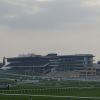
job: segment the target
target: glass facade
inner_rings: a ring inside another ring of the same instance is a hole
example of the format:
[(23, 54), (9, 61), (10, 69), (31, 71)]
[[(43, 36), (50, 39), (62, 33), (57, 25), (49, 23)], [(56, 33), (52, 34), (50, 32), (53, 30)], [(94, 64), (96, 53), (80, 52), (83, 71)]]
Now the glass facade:
[(53, 68), (54, 68), (59, 71), (71, 71), (78, 70), (82, 70), (82, 68), (87, 67), (91, 67), (93, 64), (93, 58), (94, 56), (89, 54), (73, 55), (63, 55), (59, 56), (56, 54), (49, 54), (45, 56), (25, 57), (19, 57), (11, 58), (7, 58), (7, 62), (10, 63), (5, 67), (9, 67), (9, 65), (12, 69), (13, 67), (17, 68), (18, 66), (18, 69), (24, 69), (25, 66), (25, 70), (29, 70), (30, 69), (37, 73), (42, 73), (47, 71), (45, 70), (49, 71)]

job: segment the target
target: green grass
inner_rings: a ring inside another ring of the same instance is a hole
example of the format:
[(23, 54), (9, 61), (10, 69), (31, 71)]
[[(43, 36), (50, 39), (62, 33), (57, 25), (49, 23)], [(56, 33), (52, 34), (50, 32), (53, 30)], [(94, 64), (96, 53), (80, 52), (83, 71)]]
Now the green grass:
[[(36, 96), (38, 97), (32, 97), (32, 100), (97, 100), (95, 99), (84, 99), (72, 98), (60, 97), (62, 98), (54, 97), (40, 97)], [(30, 97), (28, 96), (6, 96), (0, 95), (0, 100), (30, 100)]]
[(66, 96), (75, 96), (90, 97), (100, 97), (100, 88), (62, 88), (64, 89), (58, 88), (53, 88), (55, 89), (51, 88), (46, 88), (48, 89), (28, 89), (14, 90), (0, 90), (0, 93), (13, 94), (25, 94), (40, 95), (51, 95)]
[(30, 100), (28, 98), (30, 97), (22, 96), (8, 96), (0, 95), (0, 100)]
[(7, 79), (0, 79), (0, 84), (14, 84), (15, 82), (15, 80)]
[[(48, 81), (44, 80), (42, 81), (38, 84), (15, 84), (15, 86), (11, 88), (9, 89), (11, 90), (0, 90), (0, 93), (13, 94), (25, 94), (40, 95), (50, 95), (65, 96), (71, 96), (92, 97), (100, 97), (100, 82), (96, 82), (84, 81), (61, 81), (59, 82), (54, 80), (52, 81)], [(25, 96), (6, 96), (0, 95), (0, 100), (29, 100), (29, 97)], [(33, 97), (33, 100), (81, 100), (79, 99), (75, 99), (59, 98), (43, 97)], [(83, 100), (97, 100), (95, 99), (80, 99)], [(2, 83), (2, 80), (1, 81)]]
[(21, 89), (28, 89), (41, 88), (48, 88), (46, 87), (50, 88), (61, 87), (100, 87), (100, 82), (95, 82), (81, 81), (59, 81), (61, 82), (55, 81), (40, 81), (40, 83), (34, 84), (16, 84), (14, 87), (10, 88), (14, 90)]

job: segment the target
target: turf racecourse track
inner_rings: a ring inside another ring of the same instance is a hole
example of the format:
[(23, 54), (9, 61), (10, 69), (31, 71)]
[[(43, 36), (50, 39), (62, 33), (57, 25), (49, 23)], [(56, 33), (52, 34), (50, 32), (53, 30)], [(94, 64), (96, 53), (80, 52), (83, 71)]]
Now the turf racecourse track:
[(48, 99), (52, 100), (50, 99), (55, 100), (66, 100), (64, 99), (69, 100), (79, 100), (77, 99), (81, 100), (79, 99), (84, 100), (100, 100), (100, 97), (85, 97), (71, 96), (63, 96), (49, 95), (35, 95), (21, 94), (0, 94), (2, 96), (0, 96), (3, 100), (12, 99), (10, 100), (15, 99), (16, 100), (20, 99), (29, 100), (27, 99), (31, 100), (29, 99), (33, 100), (32, 99), (39, 100), (43, 99), (41, 100), (50, 100)]
[[(13, 81), (16, 79), (20, 79), (20, 76), (10, 75), (5, 75), (5, 77), (1, 75), (1, 78), (9, 77), (7, 78), (9, 79), (0, 79), (0, 84), (10, 84), (14, 85), (8, 90), (9, 89), (0, 89), (0, 100), (100, 100), (100, 81), (85, 81), (73, 80), (75, 81), (71, 80), (64, 81), (50, 80), (51, 81), (45, 80), (41, 80), (40, 78), (39, 83), (34, 84), (32, 83), (27, 83), (27, 84), (22, 81), (22, 83), (17, 82)], [(28, 80), (32, 79), (30, 77), (22, 76), (21, 75), (21, 79), (25, 80), (29, 79)]]
[(22, 100), (20, 99), (26, 100), (30, 100), (30, 96), (31, 98), (31, 100), (50, 100), (48, 99), (53, 100), (81, 100), (79, 99), (84, 100), (100, 100), (100, 88), (88, 88), (84, 87), (86, 88), (52, 88), (38, 89), (40, 88), (36, 89), (29, 89), (13, 90), (0, 90), (0, 100)]

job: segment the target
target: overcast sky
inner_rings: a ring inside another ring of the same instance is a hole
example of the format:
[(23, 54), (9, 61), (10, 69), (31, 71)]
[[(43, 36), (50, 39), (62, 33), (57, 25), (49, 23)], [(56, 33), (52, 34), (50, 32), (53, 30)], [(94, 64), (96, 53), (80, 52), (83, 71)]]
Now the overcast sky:
[(0, 0), (0, 55), (1, 59), (4, 56), (9, 57), (16, 56), (19, 54), (35, 53), (44, 55), (48, 53), (69, 54), (81, 54), (79, 53), (86, 54), (93, 54), (97, 57), (95, 58), (100, 60), (100, 0)]

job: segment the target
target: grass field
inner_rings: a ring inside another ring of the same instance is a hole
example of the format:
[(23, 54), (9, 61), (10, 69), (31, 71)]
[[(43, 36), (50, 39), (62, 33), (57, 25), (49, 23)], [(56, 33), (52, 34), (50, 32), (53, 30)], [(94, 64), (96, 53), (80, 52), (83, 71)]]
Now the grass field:
[[(36, 84), (18, 84), (15, 82), (11, 80), (10, 81), (8, 80), (0, 80), (1, 85), (3, 83), (7, 83), (8, 81), (8, 85), (10, 83), (15, 85), (12, 87), (10, 87), (10, 90), (0, 90), (0, 100), (30, 100), (29, 96), (25, 96), (25, 94), (31, 95), (43, 95), (41, 96), (47, 95), (51, 95), (49, 96), (44, 97), (38, 96), (33, 96), (32, 99), (33, 100), (100, 100), (100, 99), (95, 99), (98, 97), (100, 97), (100, 82), (94, 81), (58, 81), (54, 80), (50, 81), (44, 80), (40, 80), (40, 82)], [(73, 98), (61, 97), (51, 97), (53, 96), (68, 96), (85, 97), (92, 97), (90, 98), (79, 98), (71, 97)], [(15, 94), (15, 95), (11, 96), (9, 94)], [(16, 94), (21, 94), (20, 95), (20, 96), (18, 95), (17, 97)], [(1, 95), (3, 94), (7, 94), (9, 95)], [(94, 98), (95, 96), (96, 98)]]
[[(36, 96), (31, 98), (33, 99), (31, 100), (100, 100), (98, 99), (88, 99), (90, 98), (86, 99), (87, 98), (84, 99), (80, 98), (82, 99), (78, 98), (80, 99), (76, 98), (72, 98), (60, 97), (61, 98), (55, 97), (40, 97)], [(28, 96), (4, 96), (0, 95), (0, 100), (30, 100), (30, 97)]]
[(0, 93), (11, 94), (25, 94), (40, 95), (50, 95), (65, 96), (75, 96), (90, 97), (100, 97), (100, 88), (46, 88), (48, 89), (44, 88), (46, 89), (28, 89), (14, 90), (0, 90)]
[[(22, 100), (20, 99), (25, 100), (29, 100), (29, 96), (23, 96), (23, 94), (36, 95), (43, 95), (58, 96), (69, 96), (84, 97), (100, 97), (100, 88), (49, 88), (45, 89), (47, 88), (43, 89), (44, 88), (40, 89), (39, 88), (37, 89), (23, 89), (19, 90), (21, 89), (17, 90), (19, 89), (15, 90), (0, 90), (0, 93), (11, 94), (19, 94), (21, 95), (22, 93), (22, 96), (8, 96), (0, 95), (0, 100)], [(69, 100), (80, 100), (80, 98), (73, 98), (73, 97), (69, 99), (66, 97), (59, 97), (61, 98), (55, 97), (40, 97), (36, 96), (38, 97), (32, 97), (33, 99), (31, 100), (42, 100), (40, 99), (45, 100), (66, 100), (64, 99)], [(85, 99), (87, 98), (83, 99), (81, 97), (81, 100), (96, 100), (96, 98), (94, 99), (95, 98), (88, 99), (90, 98)], [(100, 98), (98, 99), (99, 100), (100, 100)]]

